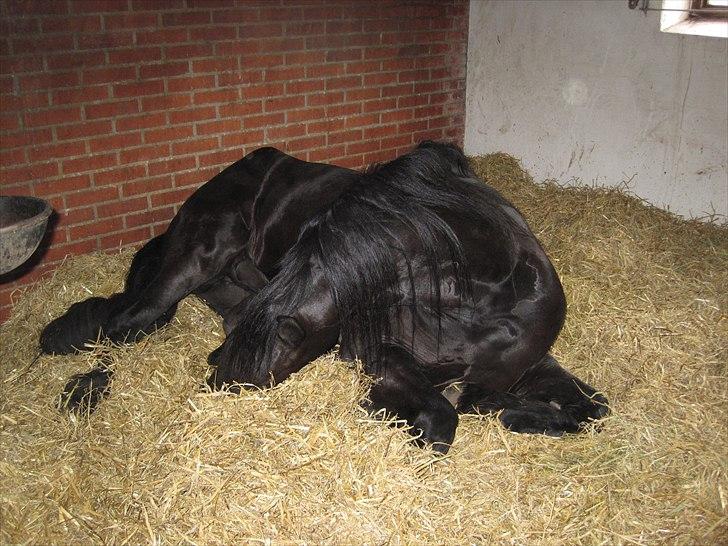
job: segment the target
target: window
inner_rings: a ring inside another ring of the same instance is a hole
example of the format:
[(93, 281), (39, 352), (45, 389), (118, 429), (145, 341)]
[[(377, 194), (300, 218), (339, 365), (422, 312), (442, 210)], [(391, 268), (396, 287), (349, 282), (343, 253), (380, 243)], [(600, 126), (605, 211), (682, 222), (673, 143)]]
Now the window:
[(728, 0), (663, 0), (661, 18), (661, 31), (665, 32), (697, 35), (728, 38)]

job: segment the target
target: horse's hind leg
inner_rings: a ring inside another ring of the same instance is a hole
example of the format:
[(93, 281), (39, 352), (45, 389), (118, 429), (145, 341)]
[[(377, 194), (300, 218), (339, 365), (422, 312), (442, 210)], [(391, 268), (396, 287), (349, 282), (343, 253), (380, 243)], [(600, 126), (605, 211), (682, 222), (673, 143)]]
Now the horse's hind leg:
[[(160, 269), (162, 235), (149, 241), (134, 255), (126, 280), (124, 292), (115, 294), (107, 298), (93, 297), (74, 304), (61, 316), (50, 322), (42, 331), (40, 337), (40, 350), (47, 354), (67, 354), (83, 350), (86, 344), (95, 341), (103, 335), (102, 328), (109, 319), (124, 308), (132, 304), (137, 296), (151, 281)], [(155, 321), (154, 327), (159, 327), (171, 320), (176, 308), (173, 307)]]
[(433, 450), (446, 454), (454, 438), (458, 420), (457, 412), (445, 397), (431, 385), (430, 381), (416, 368), (416, 363), (411, 355), (403, 349), (396, 347), (387, 347), (383, 356), (381, 377), (377, 379), (369, 394), (370, 403), (364, 406), (370, 411), (375, 412), (383, 409), (388, 412), (396, 415), (413, 427), (410, 433), (420, 435), (420, 440), (432, 444)]

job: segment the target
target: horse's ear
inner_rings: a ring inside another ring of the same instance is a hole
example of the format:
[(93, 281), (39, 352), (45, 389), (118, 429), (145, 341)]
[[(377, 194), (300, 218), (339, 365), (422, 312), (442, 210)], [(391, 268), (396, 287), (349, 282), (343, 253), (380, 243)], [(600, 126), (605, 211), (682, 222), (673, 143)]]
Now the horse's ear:
[(280, 339), (291, 347), (296, 347), (305, 339), (305, 331), (293, 317), (287, 316), (277, 316), (278, 328), (277, 334)]

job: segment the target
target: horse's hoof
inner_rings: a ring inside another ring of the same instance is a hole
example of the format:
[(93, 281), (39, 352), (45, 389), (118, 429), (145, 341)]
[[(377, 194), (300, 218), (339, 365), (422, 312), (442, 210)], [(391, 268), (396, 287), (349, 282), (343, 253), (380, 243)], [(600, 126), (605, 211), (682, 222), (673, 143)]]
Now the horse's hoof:
[(107, 396), (110, 390), (110, 383), (113, 372), (107, 368), (95, 368), (88, 372), (74, 375), (69, 380), (59, 398), (58, 409), (80, 414), (93, 412), (103, 397)]
[(540, 407), (537, 411), (525, 409), (506, 409), (502, 411), (499, 417), (502, 424), (510, 431), (525, 434), (539, 434), (556, 437), (562, 436), (566, 433), (573, 433), (579, 431), (579, 425), (577, 421), (564, 412), (553, 408), (553, 411), (546, 411)]
[(607, 416), (609, 413), (608, 401), (602, 394), (595, 394), (590, 398), (584, 397), (584, 399), (576, 403), (569, 404), (563, 407), (566, 412), (582, 426), (587, 424), (593, 421), (597, 421)]

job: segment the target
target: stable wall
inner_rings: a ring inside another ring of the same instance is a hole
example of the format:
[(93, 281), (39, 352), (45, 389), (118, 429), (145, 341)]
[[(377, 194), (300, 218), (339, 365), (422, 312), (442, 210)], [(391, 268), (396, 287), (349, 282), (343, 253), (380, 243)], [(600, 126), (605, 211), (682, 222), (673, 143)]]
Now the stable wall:
[(0, 322), (9, 313), (12, 291), (57, 266), (65, 256), (138, 244), (163, 231), (183, 200), (221, 169), (261, 145), (273, 145), (300, 158), (356, 168), (395, 157), (423, 138), (463, 141), (468, 0), (284, 0), (0, 0), (0, 194), (34, 195), (51, 201), (59, 219), (42, 250), (25, 266), (0, 281)]
[(471, 155), (503, 150), (519, 158), (536, 180), (555, 179), (561, 182), (614, 185), (627, 180), (633, 192), (652, 203), (686, 216), (702, 216), (709, 213), (728, 214), (728, 93), (728, 40), (660, 33), (658, 12), (629, 11), (626, 1), (477, 1), (471, 2), (467, 80), (465, 150)]

